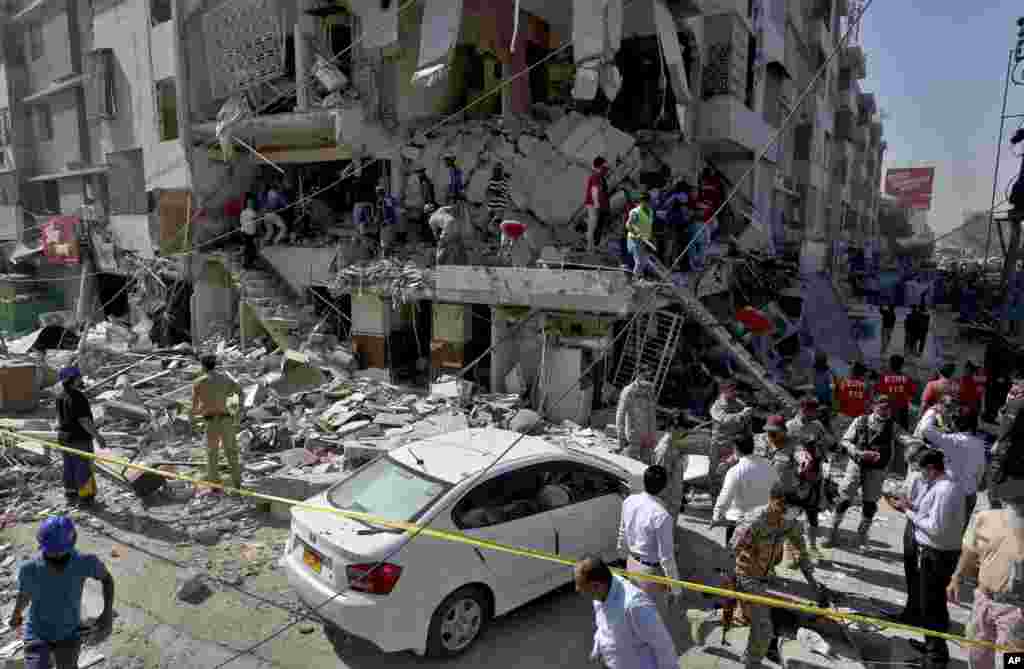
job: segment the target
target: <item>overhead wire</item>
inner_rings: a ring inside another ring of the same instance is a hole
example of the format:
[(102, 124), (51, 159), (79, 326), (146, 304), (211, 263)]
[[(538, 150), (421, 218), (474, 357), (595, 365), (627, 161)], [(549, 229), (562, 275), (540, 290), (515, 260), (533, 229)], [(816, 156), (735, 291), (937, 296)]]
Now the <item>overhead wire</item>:
[[(783, 121), (780, 128), (769, 143), (760, 151), (750, 169), (737, 181), (736, 185), (711, 217), (717, 217), (739, 192), (740, 187), (775, 143), (799, 110), (804, 100), (841, 49), (837, 48), (820, 67), (789, 114)], [(557, 399), (555, 405), (560, 404), (588, 375), (598, 364), (602, 363), (619, 339), (627, 334), (638, 319), (652, 307), (659, 296), (657, 291), (652, 291), (650, 296), (614, 338), (603, 356), (597, 357)], [(570, 39), (543, 59), (510, 77), (476, 99), (461, 110), (447, 117), (433, 128), (439, 127), (544, 63), (571, 46), (574, 40)], [(400, 544), (363, 574), (365, 578), (393, 558), (420, 535), (432, 523), (432, 519), (418, 526), (408, 539)], [(295, 620), (215, 666), (219, 669), (275, 639), (299, 622)], [(478, 481), (498, 464), (527, 435), (521, 434), (496, 456), (487, 466), (472, 477), (471, 482)], [(841, 41), (844, 46), (855, 27), (875, 0), (868, 0), (855, 21), (851, 23)], [(348, 585), (314, 608), (312, 612), (316, 613), (347, 591)], [(696, 234), (668, 269), (670, 273), (685, 255), (697, 239)], [(633, 3), (629, 0), (623, 8)]]

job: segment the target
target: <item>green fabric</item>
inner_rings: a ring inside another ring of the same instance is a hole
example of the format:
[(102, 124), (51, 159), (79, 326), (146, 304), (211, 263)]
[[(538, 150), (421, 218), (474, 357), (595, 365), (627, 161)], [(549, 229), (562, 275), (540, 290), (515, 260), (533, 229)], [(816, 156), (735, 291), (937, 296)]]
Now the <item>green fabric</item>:
[(653, 211), (649, 208), (638, 206), (631, 211), (627, 225), (627, 231), (629, 239), (639, 239), (649, 241), (653, 238)]

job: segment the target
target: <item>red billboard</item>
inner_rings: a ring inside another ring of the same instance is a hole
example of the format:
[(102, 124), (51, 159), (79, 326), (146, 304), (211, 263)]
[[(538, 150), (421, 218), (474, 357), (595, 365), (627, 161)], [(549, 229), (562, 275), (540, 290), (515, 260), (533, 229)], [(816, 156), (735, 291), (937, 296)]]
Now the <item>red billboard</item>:
[(885, 181), (885, 193), (896, 198), (902, 205), (913, 209), (930, 210), (935, 172), (935, 167), (925, 168), (900, 168), (887, 170)]
[(73, 265), (79, 263), (79, 248), (77, 232), (78, 218), (70, 216), (58, 216), (50, 219), (42, 228), (44, 254), (51, 263), (58, 264)]

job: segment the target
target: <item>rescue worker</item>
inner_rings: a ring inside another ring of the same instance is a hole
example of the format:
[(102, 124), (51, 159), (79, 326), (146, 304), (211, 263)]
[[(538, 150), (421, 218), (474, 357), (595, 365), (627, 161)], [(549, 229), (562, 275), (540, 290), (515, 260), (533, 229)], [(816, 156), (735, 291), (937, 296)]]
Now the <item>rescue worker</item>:
[(906, 430), (910, 430), (910, 405), (917, 392), (917, 383), (903, 372), (904, 358), (899, 355), (892, 355), (889, 361), (889, 370), (882, 374), (875, 390), (878, 394), (887, 395), (890, 399), (895, 421)]
[(193, 383), (191, 415), (203, 417), (207, 431), (207, 481), (219, 485), (221, 481), (219, 469), (219, 456), (222, 448), (231, 470), (232, 484), (235, 489), (240, 489), (242, 485), (240, 461), (236, 438), (237, 424), (236, 419), (228, 412), (227, 403), (230, 396), (239, 396), (239, 419), (244, 408), (241, 387), (228, 376), (216, 370), (217, 360), (215, 355), (204, 355), (200, 361), (206, 373)]
[(1024, 479), (1024, 412), (1016, 411), (1012, 422), (1001, 428), (997, 439), (992, 449), (991, 458), (988, 468), (988, 483), (989, 503), (991, 508), (999, 509), (1003, 506), (999, 494), (1007, 480)]
[[(976, 580), (971, 615), (966, 632), (967, 638), (1015, 647), (1019, 651), (1024, 651), (1024, 617), (1021, 612), (1024, 605), (1024, 479), (1015, 479), (1000, 485), (999, 496), (1003, 501), (1004, 508), (978, 512), (963, 538), (961, 555), (946, 591), (948, 601), (959, 603), (960, 588), (965, 578)], [(989, 648), (972, 645), (968, 647), (969, 669), (994, 669), (995, 651)]]
[[(799, 567), (807, 582), (818, 592), (818, 606), (829, 606), (829, 592), (815, 580), (813, 566), (809, 559), (804, 542), (801, 524), (796, 515), (787, 509), (785, 486), (780, 481), (771, 488), (769, 504), (758, 508), (745, 516), (736, 529), (730, 547), (735, 557), (735, 573), (737, 588), (740, 592), (756, 595), (768, 595), (767, 590), (774, 570), (781, 558), (783, 541), (790, 540), (799, 551)], [(745, 603), (750, 625), (748, 644), (743, 658), (747, 667), (759, 667), (765, 658), (780, 664), (778, 642), (769, 607), (755, 604)]]
[(781, 415), (772, 415), (767, 418), (763, 432), (754, 436), (754, 454), (772, 463), (779, 477), (779, 481), (786, 491), (787, 495), (793, 493), (796, 487), (796, 467), (793, 443), (788, 436), (785, 420)]
[(40, 551), (38, 556), (21, 564), (18, 570), (18, 595), (8, 622), (11, 629), (19, 629), (24, 623), (24, 609), (29, 608), (28, 620), (23, 632), (25, 669), (77, 669), (82, 646), (81, 629), (82, 600), (84, 584), (87, 579), (95, 579), (102, 584), (103, 607), (95, 626), (95, 633), (101, 636), (109, 633), (112, 627), (114, 595), (114, 581), (98, 556), (76, 552), (77, 531), (71, 518), (66, 516), (51, 516), (42, 523), (36, 535)]
[(898, 443), (913, 449), (921, 444), (894, 422), (888, 396), (881, 395), (875, 398), (873, 413), (854, 419), (841, 440), (841, 447), (850, 457), (839, 493), (839, 501), (833, 519), (831, 533), (826, 547), (836, 547), (838, 543), (839, 528), (858, 488), (861, 492), (862, 502), (862, 517), (858, 530), (858, 543), (861, 548), (867, 547), (870, 527), (877, 511), (883, 485)]
[(634, 381), (625, 387), (620, 395), (616, 413), (616, 425), (620, 452), (625, 449), (625, 454), (646, 464), (651, 464), (657, 437), (656, 416), (656, 406), (653, 383), (649, 371), (645, 368), (640, 368)]
[(928, 382), (923, 393), (921, 403), (922, 413), (941, 400), (942, 396), (947, 395), (959, 396), (959, 384), (954, 378), (956, 370), (956, 366), (952, 364), (946, 364), (941, 367), (938, 374), (938, 378)]
[[(816, 397), (806, 397), (801, 402), (799, 414), (785, 424), (790, 438), (795, 443), (796, 489), (793, 497), (795, 505), (804, 510), (807, 519), (806, 528), (806, 544), (811, 555), (817, 557), (820, 553), (818, 545), (818, 534), (819, 530), (818, 515), (822, 503), (824, 479), (824, 465), (827, 459), (827, 455), (835, 440), (818, 418), (819, 406)], [(791, 559), (790, 567), (794, 566)]]
[(588, 252), (594, 252), (608, 226), (611, 215), (608, 184), (607, 180), (609, 169), (606, 159), (601, 156), (594, 158), (592, 173), (588, 176), (585, 186), (584, 206), (587, 214), (587, 246)]
[[(75, 366), (68, 366), (60, 370), (58, 377), (62, 385), (62, 392), (57, 396), (56, 407), (58, 419), (58, 440), (60, 444), (69, 448), (88, 453), (94, 453), (93, 442), (104, 450), (108, 445), (94, 424), (90, 401), (83, 392), (84, 386), (80, 369)], [(63, 451), (63, 480), (67, 504), (90, 507), (95, 503), (97, 488), (91, 459)]]
[(964, 374), (959, 381), (961, 410), (965, 423), (965, 428), (969, 431), (973, 432), (977, 431), (980, 418), (983, 409), (982, 405), (985, 397), (985, 391), (988, 380), (987, 374), (972, 361), (966, 361)]
[(732, 381), (727, 381), (721, 385), (721, 393), (710, 409), (712, 424), (710, 448), (709, 477), (711, 481), (711, 494), (714, 500), (719, 496), (726, 469), (739, 459), (734, 452), (737, 442), (741, 440), (752, 441), (752, 408), (745, 405), (737, 396), (737, 384)]
[(845, 434), (851, 423), (857, 418), (865, 414), (870, 404), (871, 392), (865, 379), (866, 369), (863, 363), (855, 362), (852, 366), (850, 376), (839, 380), (835, 392), (838, 414), (834, 423), (836, 434)]
[[(659, 496), (669, 482), (665, 469), (658, 465), (651, 465), (645, 470), (643, 480), (644, 492), (630, 495), (623, 502), (617, 544), (619, 554), (625, 557), (628, 571), (680, 579), (674, 540), (676, 515), (665, 508)], [(679, 600), (682, 590), (680, 586), (667, 587), (661, 584), (644, 580), (635, 582), (638, 587), (652, 596), (666, 624), (670, 621), (669, 611)], [(673, 615), (676, 620), (681, 616)]]
[(649, 192), (644, 191), (639, 196), (639, 204), (630, 211), (626, 222), (627, 242), (627, 249), (632, 259), (634, 277), (641, 278), (648, 272), (652, 248), (648, 245), (653, 241), (653, 233), (654, 213), (650, 205), (651, 200)]

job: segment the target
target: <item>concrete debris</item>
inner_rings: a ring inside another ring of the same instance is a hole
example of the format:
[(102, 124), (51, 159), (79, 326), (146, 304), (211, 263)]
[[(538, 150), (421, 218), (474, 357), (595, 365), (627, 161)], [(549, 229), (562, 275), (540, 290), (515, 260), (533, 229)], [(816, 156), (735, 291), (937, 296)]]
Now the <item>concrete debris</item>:
[(176, 594), (178, 600), (191, 604), (197, 605), (202, 603), (211, 596), (213, 592), (207, 583), (204, 575), (197, 573), (191, 573), (179, 587)]
[(220, 533), (215, 527), (211, 527), (207, 527), (194, 529), (189, 531), (189, 538), (193, 541), (205, 545), (214, 545), (220, 540)]
[(521, 434), (533, 434), (542, 423), (542, 417), (532, 410), (524, 409), (518, 412), (509, 422), (508, 429)]

